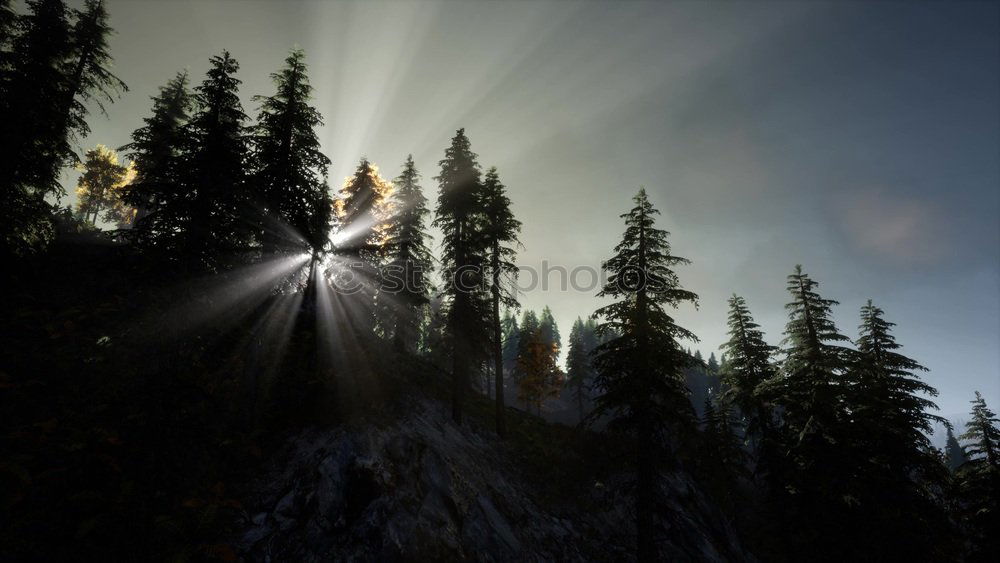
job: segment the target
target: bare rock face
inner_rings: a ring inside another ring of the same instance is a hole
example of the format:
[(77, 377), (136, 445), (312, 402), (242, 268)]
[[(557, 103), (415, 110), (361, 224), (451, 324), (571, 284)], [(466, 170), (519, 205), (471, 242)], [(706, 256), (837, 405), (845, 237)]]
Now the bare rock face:
[[(345, 427), (334, 430), (305, 432), (292, 439), (272, 470), (256, 483), (255, 516), (248, 515), (246, 528), (235, 542), (246, 559), (256, 561), (315, 561), (476, 560), (480, 561), (627, 560), (634, 557), (632, 501), (617, 483), (597, 484), (579, 493), (589, 508), (557, 516), (536, 503), (530, 486), (520, 482), (496, 439), (453, 425), (434, 403), (417, 401), (410, 414), (388, 426)], [(671, 561), (750, 561), (730, 527), (685, 474), (664, 475), (662, 504), (659, 508), (661, 558)]]

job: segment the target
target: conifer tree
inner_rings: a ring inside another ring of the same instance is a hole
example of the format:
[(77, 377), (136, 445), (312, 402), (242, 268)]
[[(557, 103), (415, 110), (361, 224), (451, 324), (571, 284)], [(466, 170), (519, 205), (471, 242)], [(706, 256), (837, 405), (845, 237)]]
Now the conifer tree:
[(967, 461), (965, 452), (955, 435), (951, 424), (946, 424), (946, 461), (949, 468), (953, 473)]
[(619, 335), (596, 349), (596, 381), (601, 393), (595, 399), (595, 408), (590, 415), (591, 420), (606, 414), (611, 416), (609, 429), (632, 432), (636, 438), (636, 497), (638, 558), (641, 562), (655, 559), (655, 545), (653, 519), (660, 446), (668, 429), (680, 434), (690, 434), (694, 427), (694, 417), (681, 371), (689, 362), (689, 356), (679, 344), (678, 339), (697, 340), (691, 332), (679, 326), (667, 312), (665, 306), (675, 307), (684, 302), (696, 303), (697, 295), (683, 289), (673, 268), (690, 261), (671, 254), (667, 231), (656, 228), (654, 218), (658, 212), (649, 201), (644, 188), (634, 197), (635, 207), (623, 216), (626, 226), (622, 242), (615, 247), (615, 255), (602, 265), (610, 275), (599, 296), (617, 298), (616, 302), (599, 309), (594, 315), (604, 320), (598, 327), (600, 334), (615, 330)]
[(181, 236), (189, 226), (189, 196), (182, 182), (181, 156), (186, 147), (186, 125), (192, 104), (186, 72), (180, 72), (153, 96), (152, 114), (143, 120), (144, 125), (132, 133), (132, 142), (122, 147), (135, 166), (136, 178), (128, 186), (124, 196), (125, 203), (137, 209), (135, 222), (129, 237), (141, 248), (148, 250), (156, 249), (164, 256), (176, 258), (184, 241)]
[[(822, 298), (816, 291), (818, 284), (802, 271), (801, 266), (796, 266), (795, 270), (788, 278), (787, 288), (794, 299), (785, 306), (790, 314), (785, 333), (781, 376), (772, 378), (761, 385), (765, 398), (781, 406), (787, 447), (791, 455), (791, 460), (799, 469), (800, 485), (831, 482), (830, 472), (835, 472), (842, 458), (836, 447), (840, 437), (836, 435), (844, 418), (842, 377), (846, 369), (850, 352), (838, 344), (850, 340), (838, 331), (832, 319), (832, 306), (838, 302)], [(815, 470), (821, 474), (810, 474)]]
[(452, 414), (454, 421), (461, 424), (463, 417), (463, 406), (472, 371), (484, 356), (488, 346), (489, 302), (484, 290), (485, 263), (483, 257), (486, 248), (482, 231), (482, 186), (480, 168), (463, 129), (458, 129), (440, 164), (441, 170), (436, 179), (439, 183), (439, 194), (434, 225), (440, 228), (443, 234), (441, 263), (445, 282), (444, 292), (449, 299), (448, 322), (452, 343)]
[(747, 433), (759, 440), (765, 440), (770, 438), (772, 423), (772, 413), (757, 392), (758, 386), (774, 377), (775, 373), (772, 357), (777, 349), (765, 342), (763, 333), (752, 317), (744, 299), (734, 294), (729, 300), (728, 329), (729, 340), (721, 346), (726, 360), (724, 369), (720, 370), (722, 382), (726, 385), (725, 399), (735, 405), (747, 422)]
[(966, 444), (965, 450), (968, 460), (958, 471), (958, 495), (960, 515), (972, 541), (968, 561), (996, 561), (1000, 556), (1000, 539), (995, 532), (1000, 526), (1000, 451), (1000, 419), (990, 410), (981, 394), (976, 391), (970, 418), (966, 425), (966, 431), (959, 437)]
[(578, 317), (572, 326), (569, 338), (569, 345), (566, 362), (567, 372), (567, 384), (571, 389), (571, 395), (576, 403), (580, 422), (583, 422), (585, 414), (585, 404), (589, 401), (588, 388), (592, 374), (590, 359), (590, 350), (587, 341), (586, 326), (582, 320)]
[(429, 212), (426, 199), (419, 184), (420, 177), (412, 158), (409, 154), (400, 175), (394, 181), (393, 203), (396, 213), (388, 225), (384, 253), (387, 257), (386, 274), (390, 279), (380, 285), (380, 292), (386, 292), (386, 297), (382, 302), (388, 331), (392, 334), (394, 345), (397, 351), (414, 351), (416, 347), (419, 320), (425, 307), (430, 301), (428, 281), (433, 266), (431, 254), (427, 244), (430, 239), (425, 227), (425, 219)]
[(249, 197), (246, 174), (248, 158), (248, 149), (244, 123), (247, 119), (238, 96), (239, 81), (235, 76), (240, 64), (226, 50), (210, 59), (210, 68), (204, 81), (195, 90), (194, 98), (196, 109), (187, 126), (187, 148), (183, 156), (183, 188), (190, 211), (187, 215), (186, 244), (192, 254), (189, 258), (196, 267), (219, 269), (231, 265), (237, 255), (246, 251), (251, 243), (252, 225), (248, 211)]
[(969, 460), (995, 471), (1000, 470), (1000, 429), (998, 425), (1000, 421), (988, 407), (980, 392), (976, 391), (970, 419), (966, 424), (966, 432), (961, 435), (960, 439), (966, 442), (965, 453)]
[(108, 21), (109, 17), (103, 0), (85, 0), (84, 11), (75, 12), (76, 20), (71, 32), (71, 50), (68, 64), (61, 112), (64, 120), (61, 126), (69, 135), (86, 136), (90, 130), (86, 120), (88, 103), (96, 105), (102, 113), (106, 113), (104, 104), (113, 102), (119, 92), (128, 91), (126, 84), (110, 71), (112, 60), (109, 50), (108, 39), (113, 32)]
[(558, 357), (561, 346), (561, 338), (560, 333), (552, 312), (549, 306), (545, 306), (539, 318), (540, 326), (542, 333), (542, 337), (553, 349), (556, 357)]
[(263, 215), (261, 222), (263, 251), (267, 255), (276, 252), (310, 252), (314, 254), (324, 249), (328, 240), (332, 209), (326, 178), (330, 160), (321, 153), (316, 128), (322, 126), (322, 116), (310, 103), (312, 92), (302, 49), (294, 49), (285, 60), (285, 68), (271, 76), (277, 90), (271, 97), (255, 96), (261, 106), (253, 136), (255, 172), (253, 180)]
[(385, 244), (392, 208), (393, 185), (382, 177), (377, 166), (363, 157), (353, 175), (347, 179), (335, 204), (338, 222), (338, 240), (336, 250), (343, 267), (349, 268), (354, 284), (360, 290), (353, 292), (351, 299), (357, 314), (351, 320), (357, 333), (367, 337), (374, 334), (376, 303), (380, 267), (386, 258), (385, 253), (388, 249)]
[(519, 346), (519, 340), (520, 330), (516, 316), (515, 317), (509, 308), (505, 313), (502, 323), (503, 341), (503, 351), (502, 349), (504, 371), (509, 374), (514, 372)]
[(930, 449), (929, 435), (935, 422), (948, 423), (945, 419), (927, 412), (938, 407), (924, 396), (937, 397), (937, 390), (922, 381), (913, 372), (928, 370), (899, 352), (900, 346), (890, 332), (894, 324), (883, 319), (883, 311), (869, 300), (861, 310), (860, 334), (857, 343), (857, 359), (851, 371), (851, 387), (847, 397), (852, 416), (865, 435), (858, 437), (872, 442), (872, 456), (882, 456), (885, 465), (898, 463), (907, 472), (917, 469), (928, 462), (923, 452)]
[(502, 331), (500, 313), (500, 307), (514, 308), (518, 306), (515, 283), (518, 269), (514, 261), (516, 250), (520, 243), (518, 236), (521, 224), (514, 216), (510, 209), (511, 203), (499, 178), (496, 167), (491, 167), (484, 177), (481, 195), (481, 203), (483, 218), (482, 235), (487, 246), (492, 310), (490, 317), (491, 324), (492, 348), (491, 353), (493, 361), (496, 409), (496, 429), (499, 436), (504, 437), (506, 433), (504, 394), (502, 342)]
[(68, 132), (59, 130), (64, 120), (61, 113), (66, 82), (64, 68), (72, 49), (69, 15), (62, 0), (34, 0), (27, 3), (28, 13), (13, 19), (10, 51), (5, 51), (5, 71), (0, 106), (3, 125), (0, 129), (0, 181), (0, 207), (6, 211), (7, 219), (1, 225), (3, 251), (15, 255), (24, 255), (44, 247), (54, 236), (53, 226), (49, 218), (51, 207), (44, 199), (46, 195), (63, 195), (63, 190), (58, 181), (59, 168), (70, 161), (71, 153)]
[(527, 310), (522, 313), (522, 318), (520, 323), (517, 341), (518, 342), (513, 371), (514, 377), (518, 381), (523, 378), (525, 374), (522, 368), (522, 358), (526, 358), (528, 354), (528, 349), (534, 334), (539, 331), (540, 325), (538, 317), (534, 311)]
[[(894, 324), (885, 320), (882, 311), (869, 300), (862, 310), (855, 358), (847, 377), (850, 384), (845, 389), (844, 398), (849, 415), (848, 434), (839, 433), (845, 438), (841, 458), (858, 460), (852, 469), (849, 461), (839, 468), (841, 472), (858, 475), (851, 486), (851, 495), (857, 499), (860, 515), (850, 518), (861, 534), (877, 533), (881, 539), (878, 546), (868, 551), (873, 555), (881, 552), (883, 557), (909, 553), (914, 558), (940, 550), (946, 543), (948, 520), (934, 490), (943, 490), (948, 477), (928, 437), (935, 423), (948, 423), (945, 419), (929, 413), (938, 406), (924, 396), (936, 397), (937, 391), (919, 379), (915, 373), (927, 369), (900, 353), (900, 346), (891, 333)], [(907, 521), (905, 527), (899, 523), (905, 513)]]

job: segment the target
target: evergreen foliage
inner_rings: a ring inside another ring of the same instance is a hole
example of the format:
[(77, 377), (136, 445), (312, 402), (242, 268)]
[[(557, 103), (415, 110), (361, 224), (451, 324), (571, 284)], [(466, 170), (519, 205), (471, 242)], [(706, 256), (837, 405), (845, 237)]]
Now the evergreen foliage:
[(459, 129), (439, 164), (441, 171), (435, 179), (439, 182), (439, 194), (434, 225), (442, 230), (442, 254), (440, 258), (445, 285), (443, 290), (448, 299), (448, 325), (452, 340), (452, 416), (456, 423), (463, 421), (463, 406), (473, 370), (485, 358), (490, 338), (488, 322), (490, 307), (484, 281), (487, 265), (484, 260), (486, 245), (482, 230), (483, 221), (481, 204), (483, 187), (477, 158), (463, 129)]
[(260, 111), (253, 132), (254, 187), (259, 198), (261, 239), (265, 256), (277, 252), (304, 252), (317, 253), (325, 249), (328, 241), (333, 203), (325, 180), (330, 161), (321, 151), (315, 128), (322, 126), (322, 116), (310, 103), (312, 92), (302, 49), (294, 49), (285, 60), (285, 68), (271, 75), (277, 91), (272, 97), (255, 96), (260, 105)]
[(253, 224), (249, 210), (251, 197), (247, 175), (249, 156), (245, 123), (247, 119), (238, 96), (238, 88), (241, 83), (235, 76), (240, 66), (227, 50), (210, 59), (210, 67), (202, 84), (196, 87), (194, 96), (195, 110), (185, 130), (186, 142), (181, 158), (181, 179), (183, 199), (187, 208), (183, 238), (189, 264), (196, 269), (223, 270), (243, 261), (253, 242)]
[(433, 269), (432, 257), (428, 245), (431, 236), (426, 232), (425, 221), (430, 212), (427, 207), (427, 200), (419, 183), (420, 176), (409, 154), (400, 175), (394, 180), (393, 207), (397, 211), (387, 227), (383, 253), (386, 257), (385, 273), (392, 277), (380, 283), (380, 291), (387, 293), (381, 303), (383, 311), (381, 315), (386, 326), (384, 330), (392, 335), (394, 346), (398, 351), (414, 351), (419, 324), (426, 306), (430, 300), (428, 279)]
[(690, 434), (694, 427), (694, 417), (681, 371), (689, 362), (689, 356), (678, 343), (679, 339), (697, 340), (691, 332), (679, 326), (667, 312), (665, 306), (675, 307), (684, 302), (696, 303), (697, 295), (682, 288), (673, 267), (690, 262), (671, 254), (666, 231), (656, 228), (654, 219), (658, 212), (649, 201), (644, 188), (634, 197), (635, 207), (623, 216), (626, 226), (622, 241), (615, 248), (615, 255), (602, 265), (610, 273), (607, 283), (598, 295), (618, 299), (613, 303), (598, 309), (594, 315), (604, 321), (597, 326), (599, 335), (614, 331), (619, 335), (596, 348), (596, 383), (600, 390), (591, 419), (604, 415), (610, 415), (609, 429), (631, 432), (636, 437), (637, 503), (637, 544), (639, 560), (652, 560), (655, 554), (652, 513), (655, 500), (657, 466), (661, 462), (660, 445), (665, 443), (667, 433)]
[(132, 142), (122, 147), (135, 166), (136, 178), (128, 185), (123, 197), (125, 203), (137, 209), (135, 222), (129, 236), (138, 247), (147, 252), (154, 252), (162, 259), (176, 259), (180, 256), (184, 242), (183, 234), (189, 225), (190, 215), (188, 195), (182, 182), (182, 155), (186, 147), (186, 125), (193, 102), (188, 86), (187, 72), (180, 72), (160, 89), (158, 94), (152, 97), (153, 103), (151, 115), (143, 119), (144, 125), (132, 132)]
[[(496, 167), (491, 167), (484, 176), (480, 203), (483, 217), (482, 234), (487, 249), (491, 306), (490, 322), (492, 339), (491, 350), (495, 388), (496, 414), (496, 431), (502, 437), (506, 435), (503, 354), (503, 336), (500, 314), (500, 307), (514, 308), (518, 306), (516, 291), (517, 266), (514, 262), (519, 241), (518, 236), (522, 224), (514, 216), (510, 208), (511, 203), (500, 180)], [(551, 326), (555, 326), (553, 319)]]

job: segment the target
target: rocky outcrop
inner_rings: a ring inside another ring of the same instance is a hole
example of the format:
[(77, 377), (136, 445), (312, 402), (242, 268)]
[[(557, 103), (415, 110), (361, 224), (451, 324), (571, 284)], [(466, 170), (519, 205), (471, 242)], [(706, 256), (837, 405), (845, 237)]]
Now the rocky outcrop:
[[(347, 426), (334, 430), (309, 430), (292, 439), (271, 470), (254, 485), (246, 528), (235, 542), (247, 559), (257, 561), (317, 561), (470, 560), (495, 561), (628, 560), (633, 552), (631, 502), (620, 483), (595, 483), (579, 493), (585, 508), (553, 512), (536, 503), (533, 488), (519, 480), (500, 443), (489, 436), (450, 423), (433, 401), (415, 401), (415, 406), (393, 424)], [(661, 556), (670, 561), (736, 561), (749, 559), (729, 526), (685, 474), (664, 475), (660, 518)]]

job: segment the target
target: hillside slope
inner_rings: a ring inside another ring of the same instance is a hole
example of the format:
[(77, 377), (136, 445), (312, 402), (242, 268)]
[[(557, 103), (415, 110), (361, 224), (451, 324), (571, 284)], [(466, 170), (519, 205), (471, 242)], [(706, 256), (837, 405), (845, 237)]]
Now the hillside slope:
[[(623, 474), (611, 475), (605, 482), (566, 477), (553, 465), (547, 480), (544, 468), (537, 468), (541, 483), (525, 469), (524, 435), (505, 444), (475, 424), (457, 428), (446, 416), (444, 406), (431, 399), (413, 398), (387, 423), (360, 422), (333, 429), (305, 431), (291, 438), (266, 472), (251, 487), (247, 525), (233, 543), (251, 560), (416, 560), (467, 559), (489, 561), (612, 560), (631, 559), (634, 545), (630, 497), (622, 494)], [(658, 518), (661, 558), (672, 561), (729, 561), (750, 560), (729, 525), (685, 473), (664, 474)], [(562, 489), (571, 484), (569, 498), (553, 499), (540, 489), (547, 483)], [(559, 428), (521, 419), (513, 425), (540, 424), (540, 437)]]

